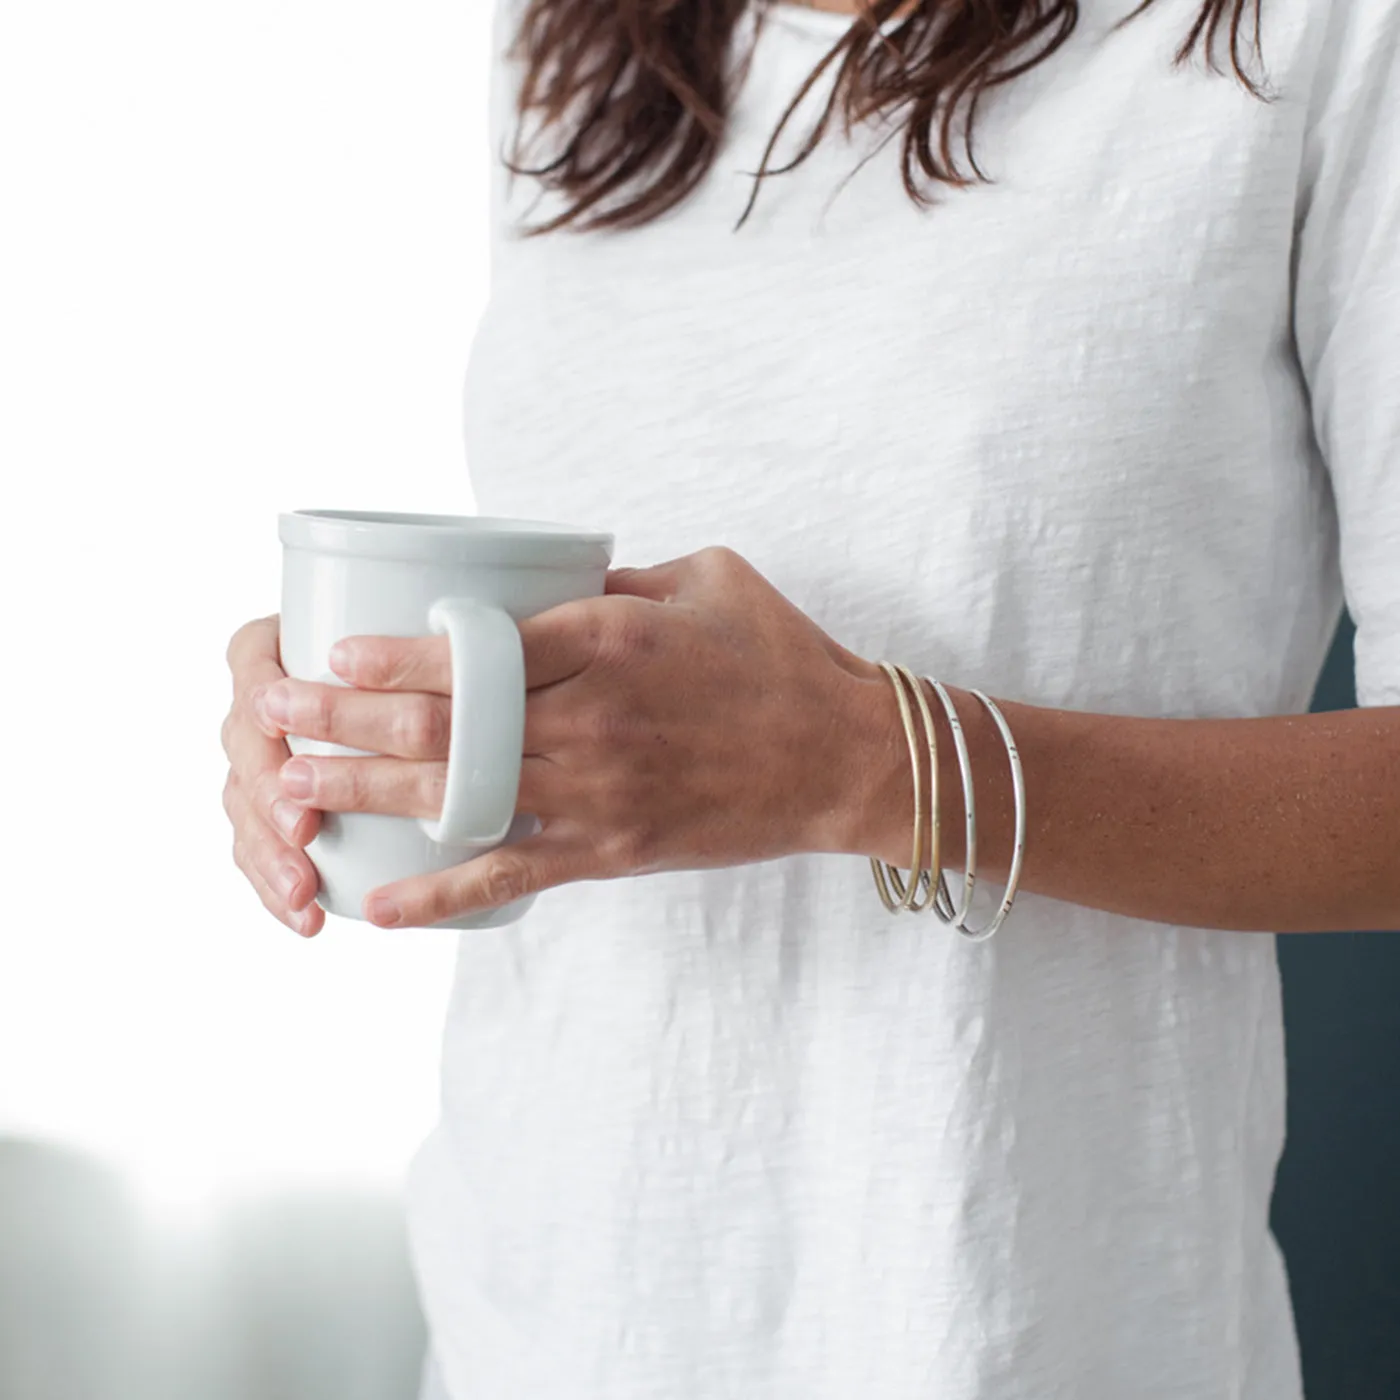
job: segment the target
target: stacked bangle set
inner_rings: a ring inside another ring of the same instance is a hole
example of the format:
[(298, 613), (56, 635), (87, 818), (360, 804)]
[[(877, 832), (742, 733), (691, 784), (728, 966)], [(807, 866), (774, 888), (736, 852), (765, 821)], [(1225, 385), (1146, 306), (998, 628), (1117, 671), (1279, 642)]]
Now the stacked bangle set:
[[(913, 776), (914, 802), (913, 854), (908, 886), (896, 868), (871, 856), (872, 873), (882, 902), (892, 914), (905, 910), (916, 914), (932, 908), (943, 923), (952, 925), (969, 941), (981, 942), (993, 937), (1010, 912), (1019, 883), (1025, 844), (1025, 791), (1021, 762), (1009, 727), (998, 705), (978, 689), (969, 691), (988, 710), (1005, 744), (1012, 778), (1015, 813), (1014, 845), (1005, 891), (997, 912), (982, 929), (974, 929), (968, 924), (976, 878), (976, 819), (971, 766), (963, 728), (946, 687), (930, 677), (925, 678), (947, 715), (957, 757), (964, 797), (965, 825), (965, 867), (960, 903), (955, 907), (940, 863), (939, 764), (933, 717), (923, 688), (908, 667), (883, 661), (879, 664), (894, 686), (908, 742)], [(910, 694), (914, 697), (928, 757), (930, 791), (925, 801), (920, 746)], [(928, 860), (923, 863), (927, 829)]]

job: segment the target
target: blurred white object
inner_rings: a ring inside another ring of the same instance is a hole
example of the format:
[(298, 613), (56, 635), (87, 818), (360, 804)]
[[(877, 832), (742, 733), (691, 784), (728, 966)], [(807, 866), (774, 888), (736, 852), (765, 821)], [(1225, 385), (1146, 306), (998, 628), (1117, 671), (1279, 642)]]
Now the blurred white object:
[(190, 1232), (143, 1212), (116, 1172), (77, 1151), (18, 1139), (0, 1139), (0, 1400), (415, 1400), (427, 1343), (405, 1249), (400, 1204), (393, 1193), (310, 1185), (226, 1202)]

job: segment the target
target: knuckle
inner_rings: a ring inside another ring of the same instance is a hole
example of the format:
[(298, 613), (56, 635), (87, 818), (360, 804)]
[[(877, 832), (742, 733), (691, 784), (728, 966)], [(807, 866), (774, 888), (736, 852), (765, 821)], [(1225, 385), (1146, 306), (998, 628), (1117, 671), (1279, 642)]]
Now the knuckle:
[[(327, 686), (312, 691), (306, 704), (307, 718), (305, 722), (312, 737), (321, 737), (329, 734), (333, 731), (339, 698), (335, 691)], [(297, 718), (294, 711), (293, 718)]]
[(280, 780), (280, 767), (275, 767), (258, 775), (253, 784), (251, 796), (252, 804), (256, 809), (270, 818), (273, 803), (283, 796)]
[(370, 772), (364, 762), (347, 759), (332, 770), (336, 776), (318, 774), (318, 787), (314, 789), (323, 800), (329, 800), (334, 786), (341, 789), (336, 795), (336, 805), (346, 810), (361, 811), (371, 810), (373, 799), (373, 786)]
[(235, 819), (238, 806), (241, 801), (240, 786), (235, 771), (230, 769), (222, 790), (222, 804), (226, 815), (231, 821)]
[(635, 737), (637, 726), (636, 720), (632, 713), (621, 704), (604, 702), (592, 706), (583, 713), (580, 720), (582, 736), (587, 744), (597, 749), (613, 749), (626, 748)]
[(376, 645), (362, 641), (345, 648), (348, 658), (348, 665), (337, 669), (337, 674), (344, 679), (353, 679), (353, 683), (360, 686), (379, 687), (387, 683), (388, 677), (382, 650)]
[(487, 863), (480, 877), (483, 898), (493, 907), (506, 904), (523, 897), (529, 890), (529, 869), (522, 861), (510, 858), (503, 858)]
[(615, 830), (625, 825), (631, 820), (639, 799), (638, 783), (631, 767), (624, 764), (614, 764), (590, 774), (589, 791), (595, 810), (607, 830)]
[(354, 654), (354, 669), (357, 682), (376, 687), (393, 688), (406, 682), (410, 659), (398, 649), (391, 650), (380, 643), (365, 642), (357, 645)]
[(613, 828), (605, 839), (602, 854), (609, 867), (620, 872), (631, 872), (647, 868), (653, 862), (656, 849), (655, 833), (648, 824), (634, 819)]
[(448, 751), (450, 737), (450, 711), (445, 704), (432, 697), (426, 695), (411, 703), (402, 705), (396, 712), (394, 737), (398, 751), (409, 757), (435, 757)]
[(234, 862), (250, 881), (257, 885), (259, 874), (266, 880), (267, 872), (263, 867), (269, 864), (265, 845), (246, 821), (241, 821), (235, 830), (233, 848)]
[(392, 682), (392, 668), (386, 664), (386, 657), (382, 646), (366, 640), (361, 640), (347, 647), (349, 667), (340, 669), (337, 673), (343, 678), (353, 677), (353, 684), (376, 687)]
[(732, 571), (743, 564), (742, 557), (732, 548), (722, 545), (713, 545), (700, 549), (695, 556), (696, 561), (704, 570), (718, 573)]
[(597, 651), (599, 661), (606, 665), (614, 665), (632, 661), (655, 650), (656, 638), (648, 611), (630, 606), (621, 606), (611, 610), (610, 615), (598, 624)]

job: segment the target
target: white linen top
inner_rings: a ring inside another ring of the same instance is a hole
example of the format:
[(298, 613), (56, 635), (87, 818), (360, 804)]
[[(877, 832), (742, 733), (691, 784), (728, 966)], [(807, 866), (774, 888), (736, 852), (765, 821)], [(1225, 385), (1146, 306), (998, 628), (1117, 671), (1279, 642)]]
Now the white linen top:
[[(688, 202), (640, 230), (518, 239), (509, 225), (556, 209), (525, 181), (495, 181), (491, 296), (470, 357), (464, 423), (478, 509), (615, 530), (619, 564), (646, 565), (713, 544), (731, 545), (846, 647), (1009, 700), (1102, 712), (1187, 718), (1304, 712), (1345, 598), (1355, 619), (1360, 704), (1400, 704), (1400, 9), (1398, 0), (1263, 0), (1263, 55), (1276, 100), (1262, 104), (1230, 77), (1171, 63), (1199, 0), (1165, 0), (1113, 33), (1132, 4), (1085, 0), (1077, 33), (1054, 57), (984, 100), (975, 150), (995, 184), (943, 191), (923, 213), (903, 193), (892, 140), (838, 191), (877, 129), (833, 130), (808, 162), (765, 183), (749, 223), (734, 232), (763, 143), (794, 90), (848, 20), (783, 6), (766, 19), (716, 167)], [(806, 855), (730, 868), (576, 884), (543, 893), (520, 924), (462, 935), (443, 1047), (442, 1119), (414, 1160), (405, 1196), (434, 1361), (424, 1393), (469, 1400), (1295, 1400), (1302, 1394), (1285, 1267), (1267, 1220), (1286, 1119), (1276, 937), (1176, 927), (1093, 911), (1026, 892), (995, 939), (971, 945), (934, 920), (886, 913), (862, 857)], [(515, 68), (498, 57), (493, 87), (492, 150), (506, 134)]]

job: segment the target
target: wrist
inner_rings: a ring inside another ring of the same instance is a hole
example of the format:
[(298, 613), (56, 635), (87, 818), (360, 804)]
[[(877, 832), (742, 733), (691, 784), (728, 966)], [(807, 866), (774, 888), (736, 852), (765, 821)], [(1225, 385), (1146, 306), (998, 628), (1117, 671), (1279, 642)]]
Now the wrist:
[(896, 696), (889, 676), (877, 668), (866, 686), (863, 741), (857, 747), (857, 777), (851, 788), (849, 845), (852, 852), (888, 862), (900, 869), (908, 868), (912, 852), (913, 818), (913, 786), (908, 741)]
[[(840, 851), (880, 859), (904, 871), (912, 857), (914, 788), (908, 739), (890, 678), (873, 664), (852, 686), (845, 793), (837, 839)], [(969, 751), (977, 813), (978, 869), (987, 874), (999, 873), (1009, 858), (1010, 787), (1001, 740), (984, 707), (969, 692), (945, 685), (960, 719)], [(946, 711), (930, 685), (918, 678), (932, 716), (938, 759), (937, 793), (940, 830), (940, 864), (943, 869), (962, 871), (965, 859), (965, 810), (962, 773)], [(928, 784), (927, 748), (920, 711), (911, 697), (927, 810), (932, 811)]]
[(829, 808), (819, 816), (819, 830), (812, 848), (875, 857), (906, 869), (912, 852), (913, 788), (908, 742), (891, 681), (874, 663), (863, 662), (846, 670), (838, 710), (841, 721), (830, 729), (833, 750), (827, 765), (834, 783)]

